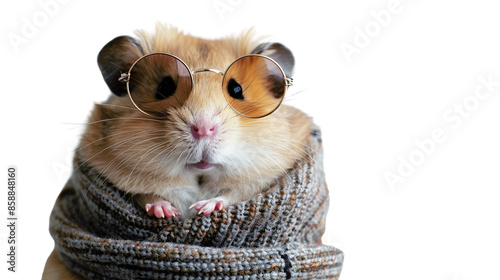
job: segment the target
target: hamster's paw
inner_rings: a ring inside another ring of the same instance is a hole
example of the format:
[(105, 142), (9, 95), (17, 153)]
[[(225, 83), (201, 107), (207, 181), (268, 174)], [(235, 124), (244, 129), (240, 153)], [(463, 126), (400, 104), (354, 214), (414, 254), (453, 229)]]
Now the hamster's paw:
[(209, 215), (214, 211), (219, 211), (223, 209), (228, 203), (227, 199), (223, 197), (218, 197), (211, 199), (207, 200), (203, 200), (195, 203), (190, 206), (190, 209), (193, 208), (197, 210), (199, 214), (203, 213), (205, 215)]
[(145, 206), (145, 211), (146, 209), (148, 215), (151, 216), (155, 216), (158, 218), (171, 217), (180, 216), (181, 215), (179, 211), (177, 209), (172, 206), (170, 202), (164, 200), (160, 200), (152, 203), (147, 203)]

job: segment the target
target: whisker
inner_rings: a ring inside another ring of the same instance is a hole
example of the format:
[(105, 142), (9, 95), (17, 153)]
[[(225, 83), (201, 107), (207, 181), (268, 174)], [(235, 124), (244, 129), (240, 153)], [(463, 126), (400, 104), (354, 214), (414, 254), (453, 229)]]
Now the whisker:
[(137, 110), (137, 108), (136, 107), (132, 107), (120, 105), (114, 104), (102, 103), (98, 105), (101, 106), (107, 106), (121, 108), (133, 110)]
[(103, 119), (97, 121), (82, 123), (62, 123), (65, 125), (76, 125), (78, 126), (68, 129), (68, 130), (80, 128), (80, 127), (85, 126), (96, 124), (109, 121), (120, 120), (145, 120), (150, 121), (163, 123), (163, 121), (158, 119), (150, 118), (142, 117), (144, 118), (136, 117), (121, 117), (117, 118), (113, 118)]
[(288, 101), (289, 100), (288, 97), (295, 97), (297, 95), (306, 91), (306, 89), (301, 89), (303, 90), (299, 90), (297, 91), (286, 95), (284, 101)]
[(132, 131), (121, 131), (116, 133), (110, 134), (104, 137), (102, 137), (87, 144), (83, 146), (82, 146), (75, 150), (75, 152), (78, 152), (83, 149), (87, 147), (100, 141), (102, 141), (110, 137), (115, 137), (115, 136), (127, 133), (129, 133)]
[(143, 137), (143, 135), (135, 135), (135, 136), (122, 140), (107, 147), (96, 153), (95, 154), (84, 161), (72, 171), (75, 171), (92, 159), (103, 152), (118, 145), (119, 146), (128, 142), (132, 141), (137, 138)]
[[(145, 157), (150, 153), (160, 147), (166, 144), (163, 142), (162, 142), (152, 145), (151, 149), (150, 147), (147, 152), (143, 154), (142, 155), (136, 163), (130, 172), (126, 182), (125, 185), (128, 185), (128, 181), (129, 182), (132, 175), (137, 167), (144, 158)], [(144, 171), (144, 167), (140, 172), (140, 174)], [(134, 155), (135, 157), (135, 154)]]
[[(132, 145), (113, 158), (100, 173), (102, 176), (107, 171), (110, 166), (125, 153), (135, 146), (141, 144), (146, 141), (148, 141), (155, 138), (161, 138), (159, 137), (155, 137), (153, 138), (143, 139), (143, 140)], [(134, 157), (136, 153), (134, 154), (129, 156), (123, 160), (106, 176), (106, 180), (116, 171), (120, 169), (127, 161)]]
[[(139, 178), (144, 171), (145, 173), (145, 171), (148, 166), (149, 165), (153, 163), (154, 161), (161, 153), (159, 153), (153, 157), (147, 162), (144, 165), (138, 175)], [(152, 152), (156, 150), (161, 150), (163, 147), (168, 145), (168, 144), (164, 142), (157, 145), (148, 152)], [(156, 169), (155, 172), (153, 174), (153, 183), (156, 179)], [(174, 150), (172, 150), (168, 152), (170, 153)]]
[[(181, 141), (177, 141), (179, 142), (167, 153), (166, 153), (160, 161), (162, 163), (164, 163), (166, 158), (170, 156), (182, 143)], [(159, 170), (161, 165), (159, 164), (156, 169), (154, 173), (153, 174), (153, 180), (157, 179), (156, 178), (156, 175)], [(168, 167), (172, 164), (168, 164), (167, 167)]]

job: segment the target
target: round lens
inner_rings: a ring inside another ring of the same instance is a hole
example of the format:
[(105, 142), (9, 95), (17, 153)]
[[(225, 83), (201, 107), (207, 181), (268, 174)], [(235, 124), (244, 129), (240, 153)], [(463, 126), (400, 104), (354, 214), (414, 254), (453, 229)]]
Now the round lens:
[(246, 117), (255, 118), (265, 117), (275, 111), (280, 105), (285, 95), (286, 87), (285, 74), (276, 62), (267, 57), (256, 55), (251, 55), (240, 58), (231, 64), (224, 76), (223, 83), (223, 91), (227, 101), (236, 112)]
[(144, 56), (140, 59), (131, 67), (129, 80), (127, 86), (130, 97), (137, 108), (145, 114), (157, 117), (161, 117), (166, 115), (169, 108), (173, 107), (180, 106), (186, 101), (192, 88), (192, 80), (190, 72), (187, 66), (180, 60), (174, 56), (160, 53), (157, 53)]

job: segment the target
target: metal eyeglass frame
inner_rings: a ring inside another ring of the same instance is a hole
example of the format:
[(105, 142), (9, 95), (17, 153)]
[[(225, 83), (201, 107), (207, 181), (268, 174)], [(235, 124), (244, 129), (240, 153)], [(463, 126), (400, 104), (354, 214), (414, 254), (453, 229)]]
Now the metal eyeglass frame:
[(222, 76), (222, 90), (224, 89), (224, 85), (225, 75), (232, 65), (241, 59), (248, 57), (261, 57), (270, 61), (276, 65), (282, 74), (283, 78), (284, 88), (283, 96), (281, 99), (279, 104), (270, 112), (262, 116), (255, 117), (247, 116), (241, 113), (233, 107), (225, 95), (224, 96), (230, 107), (238, 114), (244, 117), (248, 118), (252, 118), (256, 119), (265, 117), (271, 114), (279, 108), (285, 96), (288, 87), (293, 85), (293, 78), (287, 77), (283, 69), (276, 61), (271, 58), (267, 56), (256, 54), (251, 54), (242, 56), (233, 61), (226, 69), (224, 73), (219, 70), (210, 68), (203, 68), (192, 70), (187, 65), (183, 60), (172, 54), (159, 52), (147, 54), (138, 59), (132, 64), (127, 73), (122, 73), (118, 80), (120, 82), (126, 82), (127, 92), (130, 99), (136, 108), (142, 113), (149, 116), (157, 118), (162, 118), (151, 114), (143, 110), (137, 105), (133, 99), (130, 91), (129, 84), (131, 72), (135, 65), (143, 59), (150, 56), (159, 54), (168, 56), (173, 58), (180, 62), (185, 66), (188, 71), (190, 75), (191, 84), (193, 87), (194, 83), (193, 75), (197, 73), (206, 72), (212, 72), (218, 74)]

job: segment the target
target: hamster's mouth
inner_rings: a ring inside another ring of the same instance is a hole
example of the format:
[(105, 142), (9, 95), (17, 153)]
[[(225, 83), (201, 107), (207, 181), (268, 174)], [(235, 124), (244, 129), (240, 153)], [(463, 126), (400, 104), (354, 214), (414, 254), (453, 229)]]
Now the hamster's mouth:
[(211, 163), (204, 160), (202, 160), (198, 162), (193, 164), (188, 164), (189, 167), (194, 168), (201, 170), (206, 170), (211, 168), (217, 166), (217, 164)]

